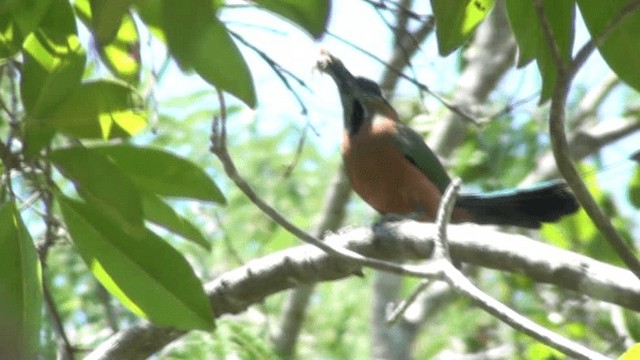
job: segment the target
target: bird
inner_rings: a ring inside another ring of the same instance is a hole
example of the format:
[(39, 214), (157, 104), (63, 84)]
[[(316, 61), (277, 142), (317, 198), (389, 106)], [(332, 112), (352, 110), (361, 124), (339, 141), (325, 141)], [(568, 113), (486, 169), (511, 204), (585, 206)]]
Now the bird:
[[(323, 49), (320, 53), (315, 66), (320, 72), (329, 75), (337, 86), (343, 110), (343, 132), (341, 149), (344, 169), (354, 191), (367, 203), (381, 215), (411, 217), (421, 221), (434, 221), (444, 192), (452, 181), (441, 162), (425, 142), (421, 135), (400, 121), (398, 114), (384, 97), (380, 88), (373, 80), (351, 74), (340, 59)], [(577, 212), (579, 204), (567, 184), (561, 180), (549, 180), (528, 187), (481, 193), (462, 193), (457, 198), (451, 218), (452, 223), (472, 222), (478, 224), (490, 224), (535, 229), (548, 222), (557, 222), (561, 217)]]

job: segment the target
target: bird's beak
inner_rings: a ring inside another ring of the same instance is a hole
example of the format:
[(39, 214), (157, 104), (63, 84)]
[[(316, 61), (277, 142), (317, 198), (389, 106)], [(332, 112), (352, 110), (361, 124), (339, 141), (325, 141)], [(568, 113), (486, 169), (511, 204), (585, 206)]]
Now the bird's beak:
[(322, 49), (316, 63), (316, 67), (320, 72), (328, 74), (334, 81), (338, 87), (341, 93), (353, 93), (353, 89), (357, 89), (356, 78), (346, 69), (341, 60), (334, 56), (325, 49)]

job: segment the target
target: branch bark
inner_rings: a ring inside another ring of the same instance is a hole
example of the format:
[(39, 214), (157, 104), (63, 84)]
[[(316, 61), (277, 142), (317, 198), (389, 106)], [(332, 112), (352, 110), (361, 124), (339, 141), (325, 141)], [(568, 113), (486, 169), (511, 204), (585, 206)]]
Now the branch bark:
[[(491, 227), (469, 224), (449, 225), (448, 232), (452, 260), (504, 271), (522, 274), (540, 282), (550, 283), (563, 288), (579, 292), (595, 299), (620, 305), (634, 311), (640, 312), (640, 281), (630, 271), (597, 261), (585, 256), (551, 246), (522, 236), (498, 232)], [(215, 316), (239, 313), (268, 296), (304, 283), (335, 280), (351, 276), (358, 265), (331, 255), (311, 245), (302, 245), (253, 260), (243, 266), (225, 273), (207, 284), (206, 288)], [(431, 254), (437, 230), (434, 224), (406, 221), (367, 228), (352, 229), (327, 237), (326, 242), (334, 247), (344, 247), (371, 257), (388, 260), (404, 261), (414, 259), (423, 259)], [(180, 336), (182, 332), (143, 323), (118, 332), (92, 352), (86, 359), (141, 359), (149, 356)]]

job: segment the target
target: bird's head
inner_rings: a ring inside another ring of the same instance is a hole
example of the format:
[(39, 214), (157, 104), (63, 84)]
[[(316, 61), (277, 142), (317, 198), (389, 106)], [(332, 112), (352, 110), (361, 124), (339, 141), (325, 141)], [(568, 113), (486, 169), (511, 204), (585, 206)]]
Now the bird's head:
[(316, 64), (316, 68), (323, 73), (328, 74), (334, 81), (338, 88), (340, 95), (344, 113), (344, 122), (345, 128), (353, 135), (365, 121), (371, 121), (374, 115), (379, 114), (397, 120), (397, 115), (395, 111), (383, 96), (380, 87), (373, 81), (363, 77), (355, 77), (348, 71), (340, 59), (334, 56), (326, 50), (321, 50), (319, 58)]

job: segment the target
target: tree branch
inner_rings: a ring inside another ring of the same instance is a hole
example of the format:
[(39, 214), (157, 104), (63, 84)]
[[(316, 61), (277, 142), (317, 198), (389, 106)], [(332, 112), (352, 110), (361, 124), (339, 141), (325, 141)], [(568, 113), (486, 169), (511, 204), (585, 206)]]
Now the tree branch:
[[(563, 288), (579, 292), (598, 300), (614, 303), (640, 313), (640, 281), (630, 271), (597, 261), (585, 256), (536, 241), (523, 236), (497, 232), (492, 227), (469, 224), (449, 225), (448, 232), (452, 260), (525, 275), (538, 282), (550, 283)], [(250, 261), (246, 265), (227, 272), (205, 285), (215, 316), (239, 313), (268, 296), (300, 284), (335, 280), (351, 276), (358, 266), (348, 261), (330, 255), (312, 245), (302, 245)], [(325, 241), (332, 247), (347, 248), (367, 256), (389, 260), (400, 260), (423, 259), (431, 255), (437, 230), (434, 224), (406, 221), (379, 225), (372, 228), (357, 228), (329, 236)], [(147, 324), (130, 327), (117, 333), (94, 350), (87, 358), (91, 360), (106, 359), (136, 359), (149, 356), (180, 336), (182, 332)]]
[(541, 342), (561, 351), (565, 354), (577, 359), (598, 360), (607, 360), (608, 358), (581, 345), (573, 342), (546, 328), (532, 321), (493, 298), (479, 289), (474, 284), (449, 262), (444, 262), (443, 267), (444, 277), (450, 285), (460, 293), (471, 299), (476, 305), (517, 330), (525, 333)]
[[(640, 279), (640, 263), (631, 248), (617, 232), (610, 221), (602, 211), (588, 190), (571, 159), (565, 129), (565, 112), (568, 93), (573, 77), (586, 58), (577, 58), (584, 53), (580, 51), (568, 69), (565, 64), (554, 55), (558, 74), (551, 99), (551, 105), (549, 117), (549, 128), (553, 152), (559, 170), (571, 188), (580, 203), (594, 223), (625, 264), (636, 276)], [(538, 16), (544, 31), (547, 44), (553, 53), (557, 51), (557, 45), (551, 35), (552, 31), (546, 18), (541, 0), (535, 1)], [(625, 16), (616, 16), (612, 22), (607, 28), (605, 34), (594, 40), (594, 44), (602, 41), (606, 35), (610, 34), (615, 27)], [(623, 10), (631, 8), (627, 6)], [(623, 14), (628, 15), (630, 11)], [(636, 6), (632, 9), (640, 8)]]
[[(635, 117), (625, 117), (623, 118), (607, 120), (589, 128), (582, 126), (574, 131), (568, 141), (569, 154), (574, 161), (579, 161), (608, 145), (627, 136), (636, 133), (640, 130), (640, 121)], [(522, 181), (521, 185), (527, 185), (531, 184), (554, 177), (558, 172), (558, 168), (555, 161), (555, 157), (552, 150), (539, 157), (534, 171)]]

